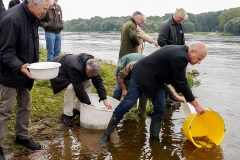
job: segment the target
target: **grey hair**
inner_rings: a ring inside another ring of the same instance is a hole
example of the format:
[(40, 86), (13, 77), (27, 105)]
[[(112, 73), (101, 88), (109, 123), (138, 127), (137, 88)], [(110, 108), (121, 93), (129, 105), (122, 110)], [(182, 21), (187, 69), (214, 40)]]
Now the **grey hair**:
[(143, 14), (142, 13), (142, 18), (144, 22), (145, 23), (147, 19), (147, 17)]
[(132, 18), (142, 16), (142, 13), (138, 11), (137, 11), (133, 13)]
[(88, 61), (87, 59), (87, 63), (86, 67), (90, 70), (92, 70), (95, 74), (99, 74), (100, 72), (100, 63), (98, 59), (89, 59)]
[(50, 6), (51, 5), (53, 4), (53, 0), (26, 0), (29, 5), (33, 5), (34, 3), (38, 5), (39, 7), (43, 7), (46, 3), (46, 2), (50, 2)]
[(174, 15), (180, 17), (184, 19), (188, 18), (187, 11), (186, 13), (185, 9), (181, 8), (177, 8), (175, 12), (174, 11)]

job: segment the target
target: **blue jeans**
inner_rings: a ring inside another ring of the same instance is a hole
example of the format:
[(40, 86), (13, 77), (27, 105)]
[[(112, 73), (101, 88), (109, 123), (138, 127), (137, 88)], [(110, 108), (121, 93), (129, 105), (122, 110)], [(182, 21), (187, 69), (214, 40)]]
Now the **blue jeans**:
[(116, 97), (122, 97), (122, 90), (118, 82), (118, 80), (116, 83), (116, 87), (114, 89), (113, 96)]
[[(122, 119), (125, 113), (129, 111), (133, 106), (136, 102), (138, 98), (142, 95), (142, 91), (140, 90), (138, 86), (135, 82), (133, 78), (132, 76), (128, 87), (128, 91), (126, 96), (124, 98), (116, 108), (113, 113), (113, 116), (119, 119)], [(164, 85), (162, 85), (156, 92), (152, 98), (152, 101), (154, 108), (151, 118), (154, 120), (162, 121), (163, 119), (166, 105), (165, 104), (165, 92)]]
[(58, 56), (59, 56), (61, 49), (61, 33), (57, 34), (48, 32), (45, 32), (46, 46), (48, 52), (47, 55), (47, 61), (49, 61), (54, 58)]

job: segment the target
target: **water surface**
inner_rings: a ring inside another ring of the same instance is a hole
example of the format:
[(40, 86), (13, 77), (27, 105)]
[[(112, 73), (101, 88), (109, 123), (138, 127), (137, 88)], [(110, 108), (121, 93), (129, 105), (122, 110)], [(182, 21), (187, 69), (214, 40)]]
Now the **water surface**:
[[(193, 144), (186, 139), (183, 134), (182, 127), (185, 117), (182, 108), (174, 110), (167, 109), (161, 132), (160, 142), (149, 140), (149, 128), (150, 120), (149, 118), (144, 121), (124, 121), (118, 125), (117, 129), (112, 136), (111, 142), (104, 144), (99, 142), (104, 131), (93, 131), (79, 127), (68, 130), (67, 135), (51, 141), (42, 142), (44, 149), (33, 154), (23, 159), (100, 159), (133, 160), (137, 159), (172, 160), (206, 160), (235, 160), (239, 159), (240, 153), (240, 127), (239, 123), (240, 105), (240, 85), (239, 80), (240, 76), (240, 37), (195, 36), (193, 35), (186, 35), (186, 45), (194, 41), (201, 41), (206, 44), (208, 51), (207, 57), (198, 65), (193, 66), (189, 65), (188, 70), (196, 69), (200, 72), (200, 76), (196, 77), (201, 81), (201, 85), (192, 89), (194, 94), (198, 96), (199, 103), (205, 108), (210, 108), (220, 114), (224, 121), (226, 129), (225, 136), (220, 146), (209, 149), (196, 148)], [(73, 54), (81, 53), (85, 52), (93, 55), (98, 58), (104, 59), (111, 62), (116, 63), (118, 58), (118, 54), (120, 43), (120, 34), (80, 33), (62, 33), (62, 51)], [(143, 55), (148, 55), (157, 49), (153, 44), (146, 43)], [(40, 43), (45, 47), (44, 33), (40, 33)], [(158, 34), (150, 34), (155, 40)]]

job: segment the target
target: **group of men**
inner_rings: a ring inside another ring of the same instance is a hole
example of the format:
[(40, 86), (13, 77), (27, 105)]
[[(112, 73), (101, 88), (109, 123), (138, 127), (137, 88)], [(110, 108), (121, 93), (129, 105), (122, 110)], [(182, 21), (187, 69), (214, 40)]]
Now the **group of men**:
[[(75, 55), (68, 54), (63, 56), (59, 56), (61, 44), (61, 37), (60, 33), (63, 28), (61, 8), (57, 4), (57, 0), (24, 0), (23, 2), (3, 12), (0, 17), (0, 99), (0, 160), (5, 159), (3, 151), (3, 146), (8, 126), (8, 121), (12, 115), (12, 110), (15, 102), (17, 99), (16, 114), (16, 122), (15, 129), (16, 137), (14, 142), (32, 149), (37, 150), (41, 149), (41, 145), (33, 141), (29, 136), (29, 125), (31, 98), (30, 90), (32, 89), (34, 80), (27, 68), (32, 63), (39, 62), (39, 43), (38, 28), (39, 24), (45, 28), (45, 36), (47, 43), (48, 56), (46, 61), (52, 61), (61, 63), (58, 76), (50, 80), (54, 95), (65, 89), (64, 98), (64, 109), (62, 117), (63, 123), (71, 127), (72, 125), (72, 118), (80, 112), (75, 109), (82, 102), (94, 107), (87, 94), (91, 92), (92, 84), (96, 88), (101, 101), (110, 109), (113, 107), (108, 103), (105, 89), (102, 83), (102, 79), (100, 75), (100, 61), (89, 54), (83, 53)], [(158, 43), (150, 37), (140, 28), (146, 22), (146, 17), (140, 12), (135, 12), (130, 20), (122, 27), (121, 38), (121, 45), (119, 55), (120, 63), (127, 54), (136, 56), (125, 63), (116, 75), (118, 79), (117, 83), (119, 87), (112, 96), (118, 99), (125, 96), (114, 111), (112, 116), (102, 138), (105, 141), (109, 139), (112, 132), (124, 115), (136, 102), (139, 97), (143, 97), (142, 110), (145, 109), (147, 98), (151, 98), (154, 108), (151, 118), (150, 135), (151, 138), (158, 138), (165, 109), (165, 84), (170, 84), (174, 85), (175, 89), (183, 94), (185, 98), (179, 96), (172, 90), (173, 96), (179, 101), (184, 102), (185, 99), (193, 105), (199, 115), (203, 114), (204, 110), (195, 99), (188, 85), (185, 74), (185, 70), (188, 63), (194, 64), (199, 63), (206, 57), (207, 51), (205, 45), (199, 41), (188, 46), (184, 45), (184, 36), (182, 27), (178, 26), (182, 20), (186, 18), (186, 13), (183, 9), (184, 12), (174, 14), (169, 23), (164, 24), (161, 28), (166, 35), (161, 37), (159, 33)], [(162, 46), (168, 45), (157, 50), (145, 58), (142, 54), (144, 45), (144, 41)], [(57, 16), (58, 24), (54, 25), (50, 18), (52, 14)], [(172, 37), (166, 37), (168, 29), (174, 32)], [(128, 83), (123, 84), (125, 77), (128, 76)], [(76, 94), (77, 99), (74, 103), (74, 94)], [(163, 43), (164, 39), (168, 39), (166, 43)], [(130, 70), (126, 70), (127, 63)], [(55, 28), (57, 26), (61, 28)]]
[[(166, 92), (166, 88), (170, 87), (169, 91), (171, 92), (173, 99), (182, 102), (189, 102), (194, 106), (196, 111), (200, 115), (204, 114), (204, 108), (197, 102), (188, 85), (186, 74), (186, 68), (189, 63), (193, 65), (201, 62), (207, 55), (207, 50), (205, 46), (202, 42), (196, 42), (188, 46), (184, 45), (185, 41), (183, 29), (181, 22), (187, 18), (187, 12), (182, 8), (176, 10), (174, 14), (168, 20), (164, 22), (160, 28), (159, 34), (157, 42), (161, 48), (156, 50), (156, 51), (145, 57), (136, 56), (134, 52), (143, 53), (138, 51), (138, 47), (142, 45), (142, 41), (139, 41), (140, 37), (138, 37), (137, 28), (140, 24), (143, 18), (143, 14), (140, 12), (134, 12), (132, 17), (129, 22), (125, 23), (122, 28), (121, 35), (121, 42), (119, 56), (118, 67), (123, 68), (117, 75), (117, 85), (114, 91), (113, 98), (120, 99), (119, 89), (124, 97), (124, 98), (116, 108), (114, 111), (102, 138), (103, 141), (107, 141), (119, 122), (123, 117), (125, 113), (129, 111), (140, 97), (139, 103), (142, 97), (151, 98), (154, 108), (151, 115), (150, 134), (150, 138), (155, 139), (159, 139), (159, 135), (161, 128), (161, 123), (163, 119), (166, 105), (166, 100), (169, 96)], [(138, 104), (140, 111), (146, 111), (142, 108), (146, 108), (146, 100), (145, 103)], [(178, 96), (178, 92), (182, 93), (185, 97)], [(177, 92), (171, 87), (172, 84)], [(129, 81), (125, 85), (124, 81)], [(130, 76), (127, 75), (131, 72)]]

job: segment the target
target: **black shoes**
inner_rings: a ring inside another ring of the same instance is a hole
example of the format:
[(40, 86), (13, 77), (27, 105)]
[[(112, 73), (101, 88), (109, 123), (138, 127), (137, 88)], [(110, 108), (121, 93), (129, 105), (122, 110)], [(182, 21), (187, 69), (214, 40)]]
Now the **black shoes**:
[(73, 109), (73, 117), (78, 116), (76, 115), (80, 116), (80, 111), (76, 109)]
[(21, 145), (22, 145), (29, 148), (33, 150), (41, 150), (41, 145), (40, 145), (32, 140), (31, 138), (27, 139), (21, 139), (17, 136), (15, 140), (14, 141), (16, 144)]
[(6, 160), (3, 152), (3, 148), (1, 146), (0, 148), (0, 160)]
[(72, 119), (77, 116), (80, 116), (80, 111), (76, 109), (73, 109), (73, 116), (68, 116), (64, 114), (63, 113), (61, 118), (64, 124), (70, 127), (74, 126), (73, 125)]
[(62, 114), (62, 117), (61, 117), (64, 124), (70, 127), (74, 126), (73, 125), (72, 121), (73, 117), (74, 116), (68, 116), (64, 114)]

